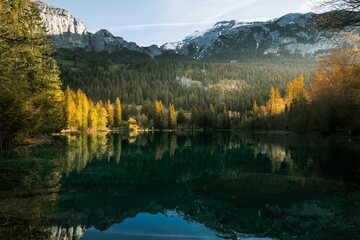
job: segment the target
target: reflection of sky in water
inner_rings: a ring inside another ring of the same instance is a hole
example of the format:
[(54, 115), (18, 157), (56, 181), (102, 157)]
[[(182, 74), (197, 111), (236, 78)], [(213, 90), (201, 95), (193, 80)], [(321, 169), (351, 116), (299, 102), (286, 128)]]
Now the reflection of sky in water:
[[(194, 222), (189, 222), (185, 220), (177, 213), (173, 211), (169, 211), (165, 214), (159, 213), (155, 214), (145, 213), (139, 213), (133, 218), (127, 218), (122, 223), (114, 224), (108, 229), (102, 232), (92, 227), (88, 229), (82, 239), (84, 240), (103, 239), (109, 240), (118, 239), (193, 239), (223, 239), (218, 236), (212, 231), (207, 228), (202, 224)], [(243, 235), (238, 237), (239, 240), (271, 240), (268, 238), (258, 238)]]
[(147, 213), (140, 213), (134, 218), (127, 218), (121, 223), (112, 225), (110, 228), (103, 232), (99, 231), (93, 227), (87, 230), (83, 238), (84, 240), (101, 239), (110, 239), (108, 240), (117, 239), (221, 239), (211, 231), (201, 224), (193, 222), (188, 222), (173, 212), (169, 212), (169, 214), (156, 213), (155, 215)]

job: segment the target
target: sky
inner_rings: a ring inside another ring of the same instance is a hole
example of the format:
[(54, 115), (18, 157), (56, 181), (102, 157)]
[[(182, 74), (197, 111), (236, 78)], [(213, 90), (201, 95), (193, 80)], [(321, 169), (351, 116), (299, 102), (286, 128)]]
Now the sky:
[(86, 25), (88, 31), (95, 32), (101, 29), (107, 29), (116, 36), (121, 36), (127, 41), (132, 41), (141, 46), (148, 46), (154, 44), (161, 45), (168, 42), (175, 42), (183, 39), (197, 30), (204, 30), (212, 26), (217, 22), (221, 21), (234, 20), (243, 21), (268, 20), (282, 16), (288, 13), (303, 13), (314, 11), (312, 4), (313, 0), (100, 0), (42, 0), (43, 2), (69, 11)]

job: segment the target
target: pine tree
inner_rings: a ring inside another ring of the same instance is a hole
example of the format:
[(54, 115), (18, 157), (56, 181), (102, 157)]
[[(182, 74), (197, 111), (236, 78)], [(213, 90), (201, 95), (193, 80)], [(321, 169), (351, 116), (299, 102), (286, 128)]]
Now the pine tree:
[(191, 111), (191, 115), (190, 122), (193, 128), (194, 127), (196, 127), (194, 126), (198, 123), (199, 113), (198, 109), (195, 107), (193, 107)]
[(217, 113), (213, 104), (210, 104), (209, 110), (210, 114), (210, 127), (214, 129), (217, 128), (218, 120)]
[(180, 126), (181, 125), (187, 124), (188, 120), (185, 115), (184, 110), (181, 108), (180, 107), (177, 117), (177, 122)]
[(1, 100), (0, 109), (1, 114), (0, 119), (0, 148), (3, 143), (12, 144), (14, 140), (21, 141), (33, 133), (40, 132), (50, 132), (59, 130), (65, 125), (64, 108), (64, 95), (60, 88), (59, 71), (55, 59), (51, 56), (52, 52), (51, 44), (46, 39), (46, 34), (43, 28), (39, 13), (33, 2), (26, 0), (5, 0), (7, 1), (0, 1), (0, 91)]
[(229, 112), (226, 106), (224, 106), (221, 118), (222, 125), (221, 123), (221, 128), (225, 129), (229, 129), (231, 127), (230, 124)]

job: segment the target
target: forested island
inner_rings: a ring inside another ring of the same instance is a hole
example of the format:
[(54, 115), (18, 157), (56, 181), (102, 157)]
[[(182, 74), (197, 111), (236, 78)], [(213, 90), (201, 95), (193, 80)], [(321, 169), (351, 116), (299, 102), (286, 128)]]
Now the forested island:
[(0, 144), (2, 148), (28, 142), (30, 138), (37, 135), (60, 132), (91, 132), (111, 130), (141, 132), (147, 130), (174, 130), (179, 131), (199, 129), (208, 130), (224, 129), (239, 130), (280, 130), (300, 133), (313, 132), (358, 134), (360, 129), (360, 68), (359, 59), (360, 55), (358, 39), (353, 36), (348, 48), (334, 50), (329, 54), (315, 60), (291, 55), (244, 55), (235, 61), (228, 62), (224, 59), (192, 60), (184, 59), (170, 55), (153, 59), (127, 52), (118, 53), (54, 50), (40, 19), (38, 10), (31, 1), (17, 0), (9, 0), (0, 2), (0, 59), (0, 94), (1, 98), (0, 111)]

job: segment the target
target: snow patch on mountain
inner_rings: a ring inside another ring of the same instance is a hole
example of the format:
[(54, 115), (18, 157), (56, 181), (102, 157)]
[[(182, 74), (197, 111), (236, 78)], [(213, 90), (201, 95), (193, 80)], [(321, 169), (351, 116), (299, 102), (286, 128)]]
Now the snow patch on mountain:
[[(214, 26), (204, 31), (197, 31), (185, 38), (181, 41), (164, 45), (160, 48), (165, 51), (170, 49), (180, 54), (187, 55), (195, 59), (201, 59), (223, 53), (238, 54), (246, 53), (267, 54), (279, 54), (286, 53), (302, 55), (304, 57), (313, 57), (324, 54), (333, 48), (344, 45), (347, 41), (339, 34), (321, 29), (317, 29), (313, 21), (314, 13), (301, 14), (299, 13), (291, 13), (279, 18), (263, 22), (252, 22), (224, 21), (216, 23)], [(359, 31), (359, 28), (351, 28), (350, 31)]]
[[(94, 34), (87, 31), (85, 24), (65, 10), (48, 5), (39, 1), (34, 2), (40, 10), (40, 14), (45, 26), (48, 31), (48, 35), (52, 36), (55, 48), (74, 49), (80, 48), (89, 51), (102, 52), (100, 51), (113, 52), (127, 50), (143, 53), (148, 55), (154, 58), (168, 51), (174, 52), (195, 59), (201, 59), (220, 54), (240, 55), (244, 53), (257, 54), (281, 54), (285, 53), (298, 54), (307, 57), (313, 57), (325, 54), (333, 48), (344, 45), (347, 41), (339, 34), (321, 29), (317, 29), (313, 21), (314, 13), (301, 14), (297, 13), (293, 13), (271, 20), (263, 22), (224, 21), (218, 22), (211, 28), (201, 31), (197, 31), (186, 37), (181, 41), (163, 44), (160, 48), (155, 45), (147, 47), (141, 47), (133, 42), (128, 42), (122, 38), (115, 36), (105, 29), (100, 30)], [(349, 31), (359, 35), (359, 27), (348, 28)]]

